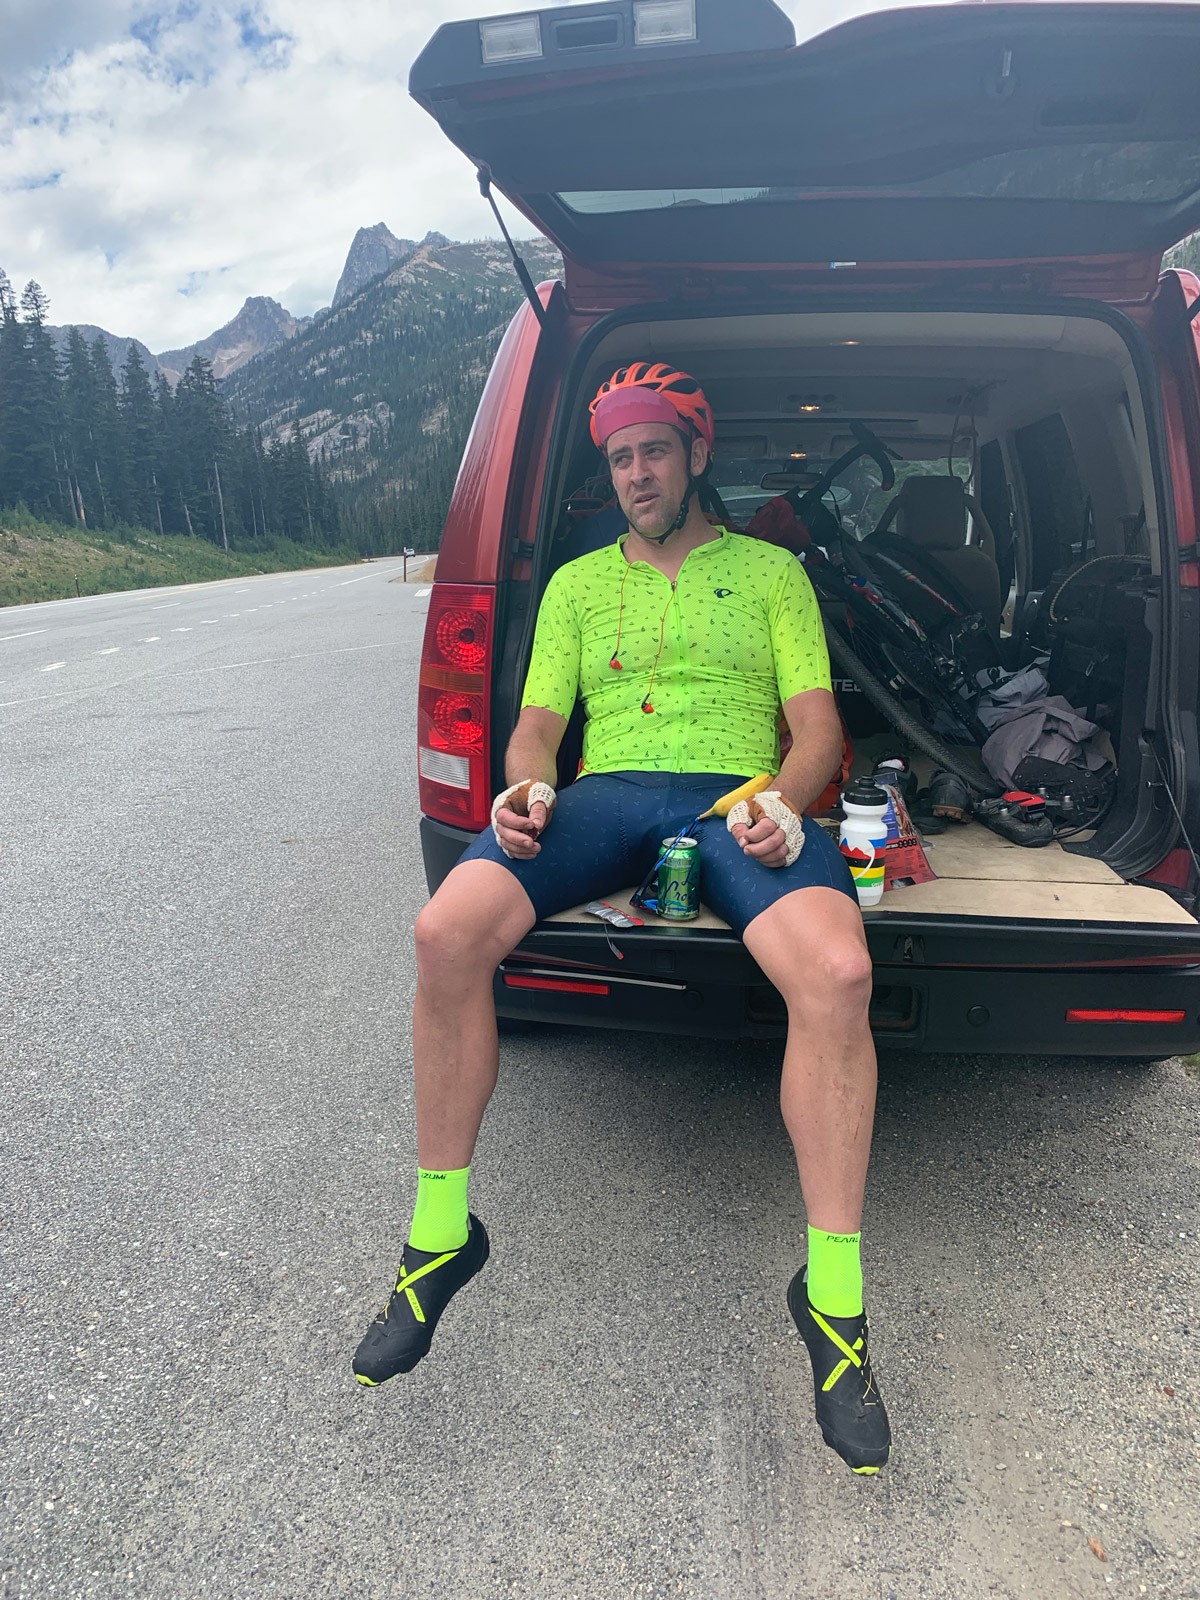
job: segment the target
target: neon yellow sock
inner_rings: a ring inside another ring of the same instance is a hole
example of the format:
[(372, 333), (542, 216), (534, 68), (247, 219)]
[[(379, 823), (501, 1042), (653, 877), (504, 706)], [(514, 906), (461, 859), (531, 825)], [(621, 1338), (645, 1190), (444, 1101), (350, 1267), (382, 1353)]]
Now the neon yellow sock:
[(860, 1247), (861, 1234), (833, 1234), (809, 1226), (808, 1231), (808, 1245), (807, 1290), (810, 1303), (827, 1316), (842, 1318), (861, 1315), (864, 1307)]
[(468, 1184), (470, 1167), (451, 1171), (434, 1171), (418, 1168), (418, 1193), (408, 1241), (414, 1248), (427, 1252), (440, 1252), (459, 1249), (468, 1238)]

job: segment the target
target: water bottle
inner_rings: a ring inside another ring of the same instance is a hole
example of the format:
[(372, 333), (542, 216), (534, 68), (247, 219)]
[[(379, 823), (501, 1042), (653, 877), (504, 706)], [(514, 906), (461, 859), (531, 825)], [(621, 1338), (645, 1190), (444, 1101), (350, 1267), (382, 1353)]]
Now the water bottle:
[(884, 888), (884, 850), (887, 843), (886, 815), (889, 799), (887, 790), (868, 778), (854, 780), (841, 797), (845, 817), (839, 834), (839, 844), (854, 881), (860, 907), (874, 906), (881, 900)]

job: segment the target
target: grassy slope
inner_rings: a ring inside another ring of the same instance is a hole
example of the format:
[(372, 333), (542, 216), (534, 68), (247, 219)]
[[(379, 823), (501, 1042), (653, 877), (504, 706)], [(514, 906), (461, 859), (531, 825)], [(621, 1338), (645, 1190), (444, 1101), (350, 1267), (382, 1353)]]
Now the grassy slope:
[(358, 557), (348, 549), (318, 550), (278, 540), (271, 549), (227, 553), (205, 540), (159, 535), (143, 529), (124, 530), (121, 537), (46, 524), (24, 513), (0, 511), (0, 606), (116, 591), (353, 562)]

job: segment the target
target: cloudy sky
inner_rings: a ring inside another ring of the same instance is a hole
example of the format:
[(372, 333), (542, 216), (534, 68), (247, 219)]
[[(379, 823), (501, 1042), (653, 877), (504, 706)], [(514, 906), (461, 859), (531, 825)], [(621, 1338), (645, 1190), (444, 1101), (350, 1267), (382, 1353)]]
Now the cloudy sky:
[[(225, 323), (249, 294), (270, 294), (298, 316), (329, 303), (355, 229), (383, 220), (396, 235), (419, 238), (431, 228), (462, 239), (496, 232), (466, 162), (406, 94), (410, 62), (442, 21), (519, 10), (519, 0), (189, 0), (165, 6), (125, 0), (0, 0), (0, 264), (18, 289), (35, 277), (50, 296), (52, 321), (96, 323), (121, 336), (138, 336), (156, 352), (190, 343)], [(803, 38), (882, 0), (781, 0)]]

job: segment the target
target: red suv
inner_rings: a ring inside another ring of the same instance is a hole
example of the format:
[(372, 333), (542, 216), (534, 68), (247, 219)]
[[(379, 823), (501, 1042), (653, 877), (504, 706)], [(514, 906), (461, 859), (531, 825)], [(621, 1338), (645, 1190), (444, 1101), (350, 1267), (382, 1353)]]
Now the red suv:
[[(719, 420), (713, 482), (741, 527), (781, 491), (816, 486), (838, 541), (884, 552), (923, 546), (936, 571), (952, 569), (965, 546), (1000, 600), (994, 643), (1010, 670), (1033, 665), (1093, 722), (1109, 775), (1105, 804), (1040, 848), (1024, 849), (975, 819), (928, 841), (935, 880), (891, 889), (865, 919), (877, 976), (871, 1017), (881, 1042), (924, 1048), (1154, 1057), (1200, 1048), (1200, 763), (1196, 719), (1200, 685), (1200, 281), (1162, 266), (1163, 251), (1200, 224), (1200, 6), (1135, 3), (968, 4), (873, 13), (801, 44), (772, 0), (619, 0), (442, 26), (414, 65), (410, 89), (480, 172), (563, 251), (564, 279), (532, 289), (501, 344), (470, 436), (442, 538), (420, 672), (418, 753), (424, 858), (432, 889), (488, 820), (527, 667), (539, 597), (556, 566), (616, 534), (586, 427), (586, 406), (602, 378), (631, 358), (666, 358), (700, 378)], [(783, 1033), (782, 1004), (736, 937), (710, 913), (686, 926), (608, 929), (578, 908), (539, 924), (495, 976), (500, 1016), (726, 1035)], [(861, 771), (902, 742), (924, 775), (947, 736), (913, 672), (860, 672), (844, 614), (826, 606), (836, 688)], [(562, 752), (560, 782), (575, 773), (575, 727)], [(881, 467), (854, 457), (865, 434)]]

